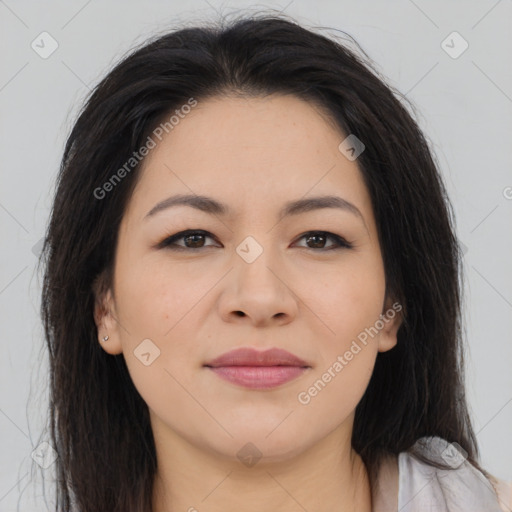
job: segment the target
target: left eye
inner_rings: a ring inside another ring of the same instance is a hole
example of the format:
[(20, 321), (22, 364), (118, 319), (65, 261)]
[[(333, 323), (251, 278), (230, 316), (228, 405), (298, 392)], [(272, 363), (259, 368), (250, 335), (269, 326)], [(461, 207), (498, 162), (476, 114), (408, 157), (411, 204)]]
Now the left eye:
[[(209, 247), (204, 245), (204, 238), (215, 239), (210, 233), (200, 230), (186, 230), (171, 236), (159, 243), (157, 247), (161, 248), (165, 247), (172, 250), (184, 250), (188, 249), (193, 251)], [(312, 231), (304, 233), (297, 240), (306, 239), (306, 243), (313, 241), (316, 247), (304, 247), (311, 249), (317, 249), (330, 250), (344, 248), (351, 248), (352, 245), (341, 237), (332, 233), (324, 231)], [(334, 240), (334, 244), (329, 247), (324, 247), (325, 243), (328, 239)], [(174, 243), (179, 240), (185, 240), (184, 245)]]
[[(350, 248), (353, 246), (341, 237), (332, 233), (323, 231), (311, 231), (313, 232), (308, 232), (300, 236), (299, 239), (306, 238), (308, 244), (311, 240), (321, 240), (315, 243), (316, 245), (320, 244), (321, 245), (328, 239), (334, 240), (334, 244), (327, 248), (323, 247), (314, 247), (326, 250), (330, 250), (344, 248)], [(312, 246), (307, 248), (313, 248)]]
[[(200, 237), (212, 238), (208, 232), (195, 230), (187, 230), (176, 234), (169, 237), (163, 240), (158, 246), (160, 248), (166, 247), (172, 250), (179, 250), (192, 249), (190, 250), (202, 249)], [(174, 243), (178, 240), (186, 240), (185, 246)], [(192, 243), (191, 247), (186, 244), (188, 243)]]

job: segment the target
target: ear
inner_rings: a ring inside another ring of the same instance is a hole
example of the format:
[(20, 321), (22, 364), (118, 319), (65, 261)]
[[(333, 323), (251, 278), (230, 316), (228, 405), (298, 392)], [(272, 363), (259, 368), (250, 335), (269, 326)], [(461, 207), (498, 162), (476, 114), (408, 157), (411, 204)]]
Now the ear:
[[(94, 310), (94, 319), (97, 329), (98, 341), (103, 349), (108, 353), (112, 355), (117, 355), (122, 353), (122, 346), (120, 338), (120, 331), (115, 308), (115, 303), (111, 287), (108, 286), (106, 274), (102, 272), (94, 281), (92, 287), (95, 299)], [(108, 340), (103, 341), (104, 336), (108, 336)]]
[(378, 352), (385, 352), (395, 347), (397, 343), (397, 333), (403, 321), (403, 307), (397, 300), (393, 301), (392, 298), (387, 297), (385, 303), (380, 319), (385, 326), (380, 330), (378, 340)]

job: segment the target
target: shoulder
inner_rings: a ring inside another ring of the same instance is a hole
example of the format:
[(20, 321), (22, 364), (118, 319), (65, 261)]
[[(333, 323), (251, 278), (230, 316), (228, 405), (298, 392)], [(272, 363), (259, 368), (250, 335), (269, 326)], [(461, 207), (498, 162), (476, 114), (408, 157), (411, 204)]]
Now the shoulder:
[(512, 481), (506, 481), (498, 478), (490, 474), (490, 480), (497, 494), (501, 508), (502, 508), (503, 512), (512, 512)]
[[(511, 489), (510, 485), (494, 477), (489, 479), (465, 459), (465, 451), (455, 443), (450, 443), (439, 437), (421, 437), (409, 451), (400, 453), (398, 457), (399, 479), (398, 509), (404, 512), (413, 512), (427, 510), (437, 510), (445, 512), (479, 512), (484, 510), (488, 512), (512, 512)], [(418, 454), (426, 457), (430, 460), (449, 466), (449, 469), (440, 469), (419, 459)]]

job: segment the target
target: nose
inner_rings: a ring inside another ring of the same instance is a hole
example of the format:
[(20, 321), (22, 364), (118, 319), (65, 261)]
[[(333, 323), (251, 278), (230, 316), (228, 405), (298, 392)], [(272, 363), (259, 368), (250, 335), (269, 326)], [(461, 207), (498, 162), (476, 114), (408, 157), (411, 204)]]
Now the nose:
[(234, 268), (228, 275), (224, 285), (225, 287), (221, 296), (219, 305), (222, 318), (227, 322), (244, 322), (260, 327), (269, 324), (285, 324), (291, 322), (296, 315), (298, 310), (297, 297), (291, 287), (289, 276), (278, 262), (277, 256), (273, 256), (270, 250), (265, 250), (250, 264), (236, 253), (234, 257)]

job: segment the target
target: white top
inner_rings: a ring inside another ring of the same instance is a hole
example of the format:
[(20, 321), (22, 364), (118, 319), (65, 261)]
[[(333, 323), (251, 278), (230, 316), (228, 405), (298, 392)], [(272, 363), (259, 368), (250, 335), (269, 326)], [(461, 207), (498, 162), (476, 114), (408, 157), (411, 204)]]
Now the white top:
[(399, 453), (398, 457), (389, 456), (379, 471), (378, 481), (372, 499), (374, 512), (512, 512), (512, 482), (505, 482), (494, 477), (488, 479), (465, 459), (462, 448), (455, 443), (451, 444), (439, 437), (423, 437), (413, 446), (431, 459), (450, 465), (453, 469), (442, 470), (421, 461), (408, 451)]

